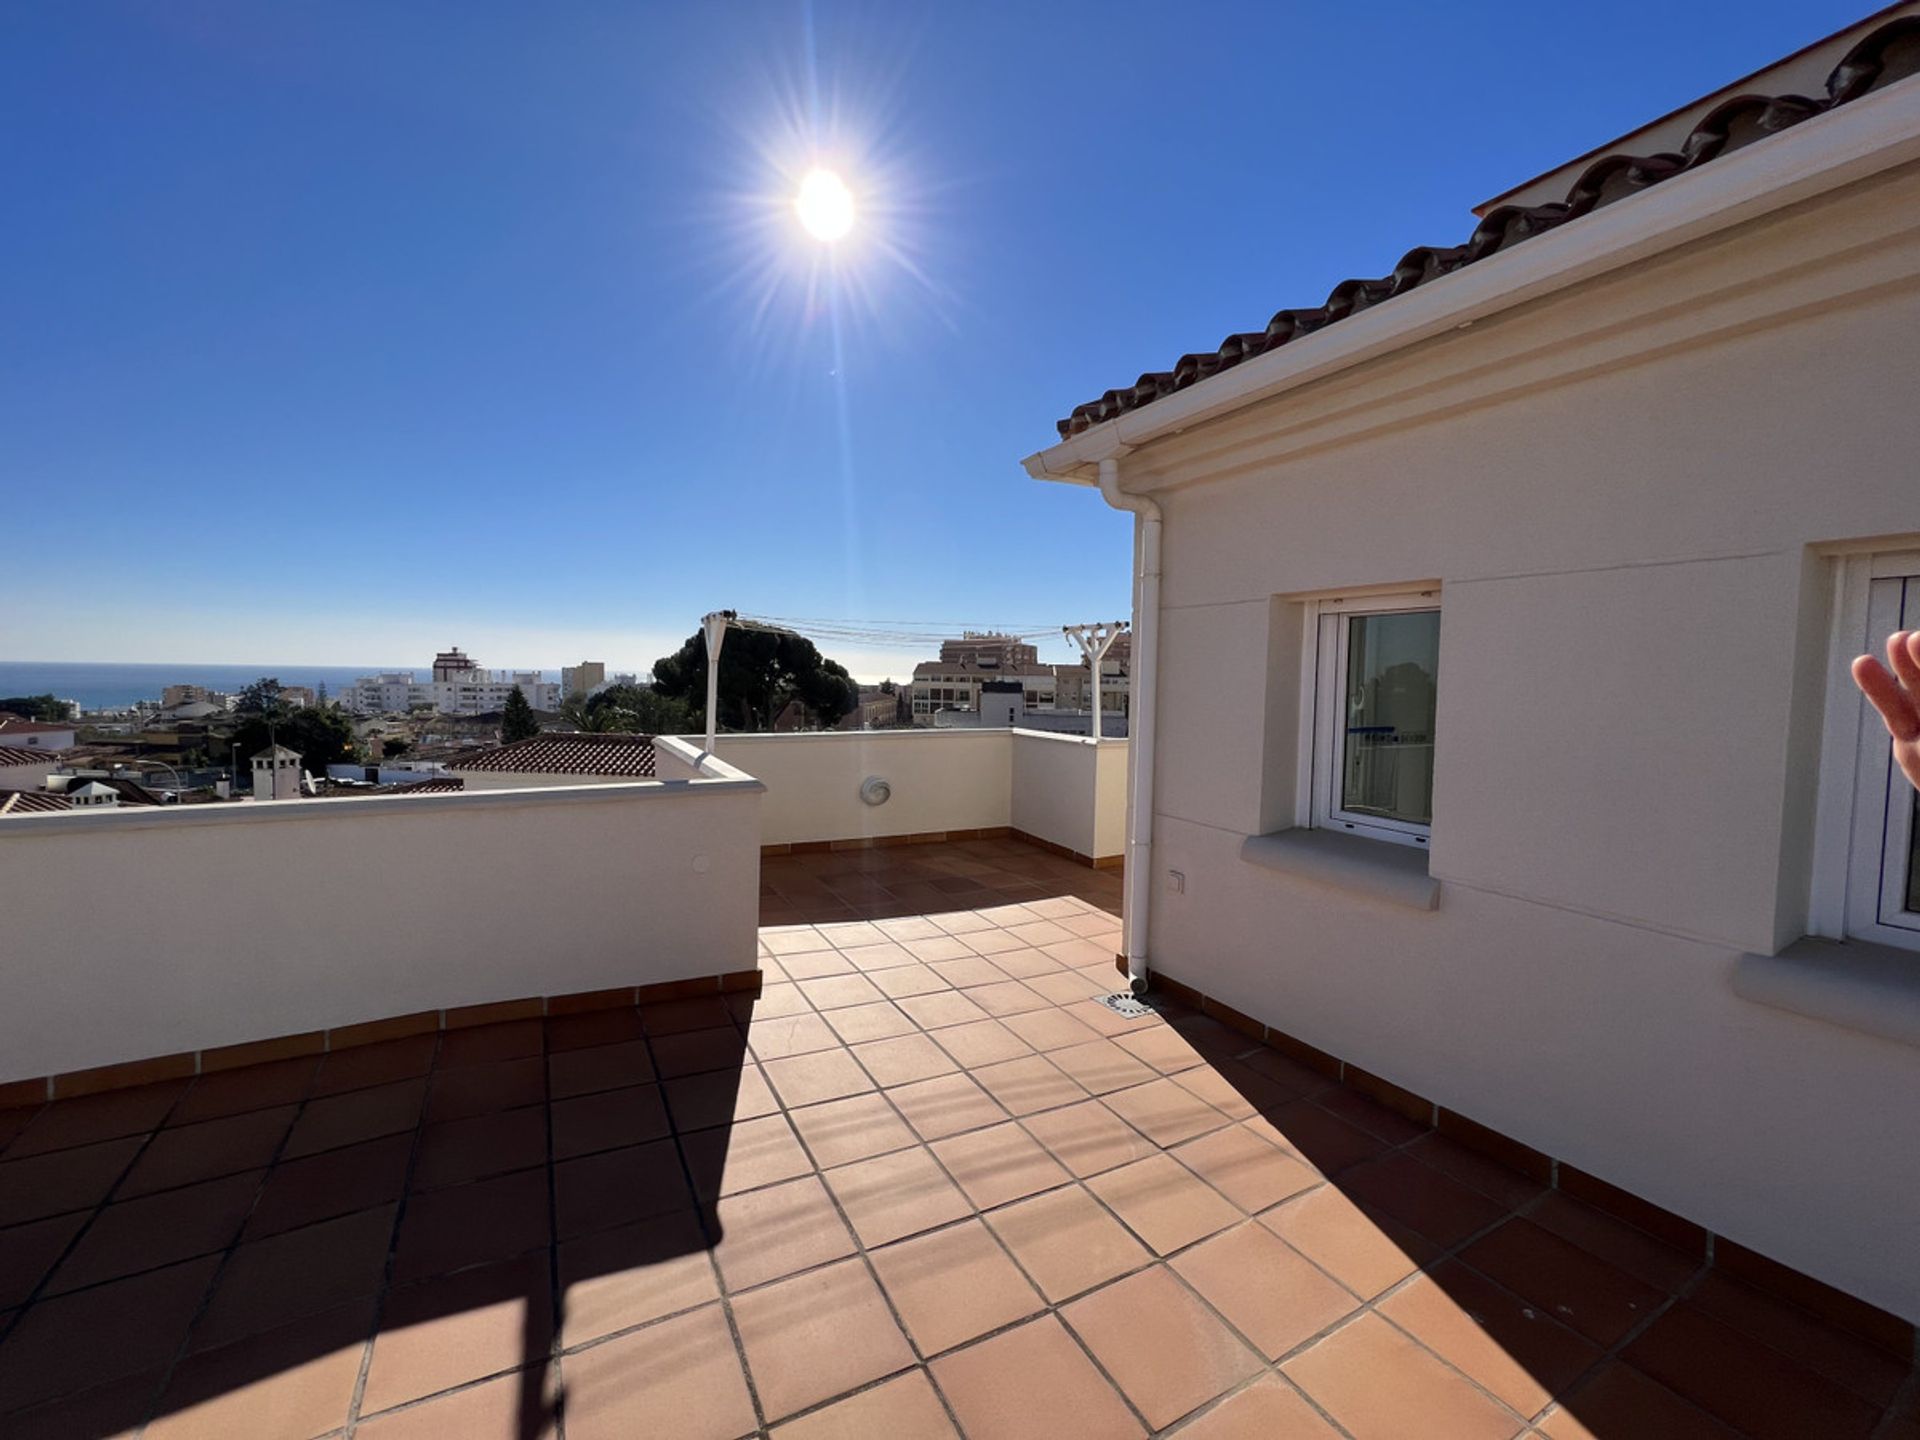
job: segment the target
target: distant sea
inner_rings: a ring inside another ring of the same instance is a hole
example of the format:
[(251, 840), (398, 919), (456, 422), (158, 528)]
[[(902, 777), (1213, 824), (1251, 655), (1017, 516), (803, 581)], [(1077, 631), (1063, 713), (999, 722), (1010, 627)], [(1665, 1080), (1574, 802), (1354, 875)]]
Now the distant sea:
[(287, 665), (137, 664), (25, 662), (0, 660), (0, 696), (21, 696), (51, 693), (57, 698), (77, 701), (83, 709), (122, 708), (143, 700), (158, 701), (166, 685), (192, 684), (231, 693), (263, 677), (275, 677), (284, 685), (316, 687), (323, 683), (334, 694), (361, 676), (410, 667)]

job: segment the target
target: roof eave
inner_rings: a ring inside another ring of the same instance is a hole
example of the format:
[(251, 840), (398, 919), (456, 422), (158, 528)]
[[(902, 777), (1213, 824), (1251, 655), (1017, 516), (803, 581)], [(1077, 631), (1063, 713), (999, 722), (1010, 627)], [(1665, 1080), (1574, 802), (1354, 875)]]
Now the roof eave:
[(1100, 462), (1294, 389), (1565, 288), (1916, 159), (1920, 159), (1920, 77), (1912, 77), (1540, 235), (1487, 260), (1447, 274), (1333, 325), (1101, 423), (1026, 458), (1023, 465), (1034, 479), (1092, 485)]

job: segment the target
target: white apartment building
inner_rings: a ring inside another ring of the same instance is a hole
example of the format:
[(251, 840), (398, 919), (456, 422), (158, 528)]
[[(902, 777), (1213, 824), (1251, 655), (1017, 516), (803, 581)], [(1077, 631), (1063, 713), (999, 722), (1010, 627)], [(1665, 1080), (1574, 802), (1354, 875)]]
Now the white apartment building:
[[(344, 709), (355, 714), (404, 713), (417, 707), (428, 707), (441, 714), (483, 714), (503, 709), (512, 690), (518, 686), (533, 709), (552, 712), (559, 708), (562, 685), (547, 681), (541, 671), (513, 672), (488, 671), (473, 665), (457, 648), (435, 658), (431, 680), (419, 681), (412, 672), (387, 672), (361, 678), (341, 690), (337, 698)], [(450, 663), (455, 657), (464, 664)]]

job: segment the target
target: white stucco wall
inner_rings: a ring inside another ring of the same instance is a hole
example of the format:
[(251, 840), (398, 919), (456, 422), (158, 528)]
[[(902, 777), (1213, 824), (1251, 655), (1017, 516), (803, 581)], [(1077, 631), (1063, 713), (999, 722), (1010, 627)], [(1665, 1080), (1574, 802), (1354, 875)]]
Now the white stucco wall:
[[(1100, 761), (1108, 755), (1120, 755), (1122, 780), (1119, 796), (1119, 825), (1124, 835), (1124, 744), (1096, 744), (1091, 738), (1022, 731), (1012, 737), (1012, 823), (1015, 828), (1093, 859), (1118, 854), (1125, 843), (1102, 851)], [(1104, 796), (1111, 811), (1114, 799), (1110, 783)], [(1106, 837), (1111, 843), (1112, 815), (1107, 814)]]
[(479, 794), (425, 795), (15, 817), (0, 824), (0, 906), (8, 940), (0, 958), (0, 1081), (321, 1029), (425, 1010), (719, 974), (755, 967), (760, 787), (747, 779)]
[[(1826, 654), (1827, 542), (1877, 540), (1909, 547), (1920, 526), (1920, 178), (1911, 166), (1151, 444), (1122, 461), (1129, 486), (1158, 490), (1165, 510), (1165, 568), (1150, 950), (1157, 967), (1310, 1042), (1903, 1316), (1920, 1318), (1920, 1050), (1741, 999), (1727, 981), (1741, 951), (1772, 953), (1805, 931), (1814, 767)], [(1437, 911), (1415, 911), (1242, 861), (1242, 838), (1293, 822), (1302, 594), (1412, 580), (1440, 583), (1442, 618), (1431, 873), (1442, 882)]]

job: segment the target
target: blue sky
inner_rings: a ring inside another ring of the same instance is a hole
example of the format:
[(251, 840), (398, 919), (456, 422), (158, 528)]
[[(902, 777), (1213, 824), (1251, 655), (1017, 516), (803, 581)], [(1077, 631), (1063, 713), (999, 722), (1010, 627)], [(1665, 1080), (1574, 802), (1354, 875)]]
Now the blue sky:
[[(1129, 530), (1088, 491), (1031, 482), (1018, 466), (1073, 404), (1394, 262), (1411, 245), (1463, 239), (1474, 203), (1854, 20), (1867, 9), (1820, 0), (1606, 4), (829, 4), (244, 3), (11, 4), (0, 9), (0, 493), (13, 520), (0, 659), (413, 664), (456, 642), (488, 664), (553, 667), (587, 656), (642, 669), (719, 605), (778, 616), (1057, 624), (1125, 614)], [(828, 264), (793, 219), (790, 196), (814, 162), (845, 174), (860, 216)], [(915, 654), (830, 645), (860, 675), (906, 674)]]

